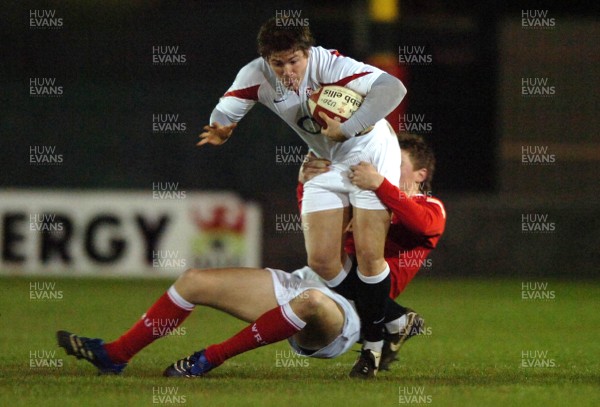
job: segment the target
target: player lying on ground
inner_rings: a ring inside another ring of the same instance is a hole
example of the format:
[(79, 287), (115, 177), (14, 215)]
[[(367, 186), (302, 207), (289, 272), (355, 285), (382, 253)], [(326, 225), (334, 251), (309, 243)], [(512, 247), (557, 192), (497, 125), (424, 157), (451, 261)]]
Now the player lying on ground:
[[(401, 306), (394, 301), (405, 288), (425, 262), (430, 251), (435, 248), (445, 228), (446, 214), (442, 202), (431, 196), (431, 184), (435, 167), (435, 157), (433, 151), (421, 136), (401, 133), (398, 137), (402, 153), (400, 188), (395, 187), (369, 164), (363, 163), (352, 167), (350, 177), (353, 183), (361, 188), (375, 191), (377, 195), (393, 212), (392, 224), (388, 233), (385, 246), (385, 258), (390, 267), (392, 284), (386, 311), (384, 336), (385, 340), (381, 355), (371, 352), (362, 352), (358, 362), (363, 377), (374, 377), (378, 369), (387, 370), (391, 362), (395, 360), (401, 345), (409, 338), (421, 332), (424, 326), (424, 320), (412, 310)], [(299, 206), (303, 204), (303, 183), (329, 170), (330, 162), (309, 155), (300, 170), (297, 194)], [(329, 287), (350, 299), (354, 299), (357, 280), (356, 273), (352, 270)], [(353, 259), (355, 251), (352, 235), (348, 235), (344, 251)]]
[[(226, 341), (206, 348), (174, 363), (164, 371), (164, 376), (201, 376), (235, 355), (265, 345), (287, 339), (294, 351), (301, 355), (319, 358), (331, 358), (341, 355), (360, 339), (360, 320), (352, 305), (343, 297), (327, 288), (313, 271), (306, 267), (293, 273), (287, 273), (280, 270), (235, 268), (198, 270), (192, 269), (185, 271), (168, 290), (148, 310), (137, 323), (118, 339), (106, 344), (100, 339), (84, 338), (62, 330), (57, 332), (58, 344), (66, 350), (67, 354), (82, 358), (92, 363), (104, 374), (120, 374), (135, 354), (157, 339), (166, 335), (182, 323), (198, 304), (221, 310), (251, 324)], [(161, 325), (160, 331), (154, 328)]]
[[(167, 369), (166, 375), (201, 376), (228, 358), (245, 351), (292, 336), (291, 345), (301, 354), (309, 354), (314, 348), (325, 348), (312, 353), (312, 357), (333, 357), (348, 349), (358, 337), (357, 318), (349, 303), (339, 296), (332, 297), (329, 290), (320, 283), (275, 271), (251, 269), (226, 269), (222, 270), (187, 270), (177, 281), (128, 332), (115, 341), (104, 345), (102, 340), (79, 337), (64, 331), (58, 332), (59, 345), (66, 349), (67, 353), (90, 361), (104, 373), (120, 373), (134, 355), (153, 341), (167, 334), (181, 324), (196, 304), (207, 305), (224, 311), (244, 320), (257, 322), (220, 345), (214, 345), (181, 360)], [(395, 298), (415, 275), (419, 264), (401, 264), (394, 253), (399, 253), (400, 258), (407, 249), (421, 253), (423, 259), (436, 244), (444, 227), (445, 215), (442, 204), (419, 193), (428, 191), (433, 171), (433, 157), (430, 150), (422, 146), (422, 139), (413, 137), (401, 142), (403, 149), (403, 186), (406, 192), (391, 189), (385, 193), (386, 183), (373, 168), (363, 164), (355, 168), (353, 178), (358, 186), (375, 188), (387, 204), (394, 208), (395, 222), (391, 227), (386, 246), (392, 252), (386, 257), (392, 268), (395, 284), (390, 293), (390, 298)], [(387, 308), (391, 314), (385, 318), (387, 334), (380, 368), (385, 369), (395, 358), (400, 346), (409, 338), (419, 333), (423, 325), (422, 319), (412, 310), (402, 307), (392, 301), (393, 307)], [(306, 319), (306, 326), (294, 336), (300, 325), (289, 324), (283, 313), (287, 306), (276, 307), (294, 295), (294, 300), (288, 303), (291, 310)], [(308, 161), (300, 174), (309, 177), (328, 171), (326, 163)], [(336, 288), (352, 298), (357, 279), (354, 270)], [(174, 324), (158, 332), (153, 328), (160, 319)], [(376, 373), (376, 366), (367, 365), (370, 377)], [(307, 276), (311, 273), (306, 270), (295, 273)], [(306, 288), (316, 284), (320, 292)], [(326, 310), (320, 317), (313, 317), (320, 310)], [(278, 284), (274, 278), (268, 277), (270, 272), (280, 280)], [(341, 304), (343, 311), (330, 305)], [(343, 318), (342, 331), (337, 328)], [(252, 333), (262, 336), (259, 341)], [(350, 243), (346, 250), (353, 252)], [(326, 339), (335, 336), (333, 341)]]
[[(407, 91), (399, 80), (377, 68), (341, 55), (336, 51), (313, 46), (314, 41), (308, 26), (282, 24), (281, 19), (273, 18), (261, 26), (257, 41), (260, 56), (242, 68), (211, 114), (210, 125), (205, 126), (198, 145), (210, 144), (220, 145), (230, 138), (235, 127), (257, 102), (266, 106), (286, 122), (307, 144), (316, 155), (332, 162), (330, 171), (305, 185), (302, 213), (304, 231), (308, 265), (329, 284), (348, 272), (340, 258), (344, 241), (344, 232), (350, 219), (350, 203), (353, 208), (353, 227), (359, 278), (356, 302), (361, 304), (360, 313), (366, 327), (363, 332), (365, 349), (381, 352), (383, 343), (381, 319), (385, 316), (386, 299), (390, 288), (389, 268), (384, 258), (385, 239), (390, 223), (390, 213), (373, 191), (358, 188), (348, 180), (349, 167), (363, 161), (370, 162), (394, 185), (398, 184), (400, 152), (393, 130), (384, 118), (397, 107)], [(364, 96), (363, 104), (346, 122), (340, 123), (326, 116), (320, 116), (328, 125), (321, 129), (308, 110), (307, 101), (311, 93), (326, 84), (344, 86)]]

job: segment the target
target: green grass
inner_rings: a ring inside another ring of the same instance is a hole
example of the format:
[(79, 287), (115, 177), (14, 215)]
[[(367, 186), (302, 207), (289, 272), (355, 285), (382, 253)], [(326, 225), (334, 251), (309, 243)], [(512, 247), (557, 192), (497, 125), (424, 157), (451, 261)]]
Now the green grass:
[[(286, 343), (268, 346), (232, 359), (203, 379), (189, 380), (168, 379), (161, 377), (162, 370), (171, 362), (209, 344), (223, 340), (244, 327), (243, 323), (214, 310), (199, 308), (184, 322), (185, 334), (161, 339), (140, 353), (120, 377), (98, 377), (90, 364), (67, 356), (55, 344), (55, 330), (66, 329), (84, 335), (112, 340), (129, 327), (171, 283), (161, 280), (0, 278), (0, 406), (36, 405), (47, 406), (137, 406), (162, 405), (153, 402), (153, 391), (176, 391), (179, 398), (170, 400), (198, 406), (400, 406), (399, 393), (422, 392), (421, 402), (409, 405), (465, 406), (600, 406), (600, 285), (595, 282), (573, 282), (549, 281), (548, 289), (556, 293), (552, 301), (522, 301), (520, 280), (450, 280), (416, 279), (401, 297), (401, 302), (418, 310), (425, 318), (429, 328), (428, 335), (412, 339), (401, 352), (401, 361), (393, 364), (391, 372), (382, 372), (375, 381), (364, 382), (347, 379), (346, 375), (357, 355), (353, 351), (335, 360), (313, 360), (296, 367), (277, 367), (278, 354), (289, 349)], [(55, 290), (62, 291), (62, 300), (30, 300), (30, 282), (56, 282)], [(56, 352), (52, 357), (63, 361), (59, 368), (30, 368), (30, 352)], [(542, 351), (554, 367), (521, 368), (523, 351)]]

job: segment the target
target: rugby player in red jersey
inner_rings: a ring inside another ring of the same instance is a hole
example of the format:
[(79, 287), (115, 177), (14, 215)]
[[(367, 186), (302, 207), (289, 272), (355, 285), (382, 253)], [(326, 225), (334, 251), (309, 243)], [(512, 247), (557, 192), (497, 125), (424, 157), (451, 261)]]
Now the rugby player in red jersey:
[[(389, 296), (395, 300), (424, 264), (430, 251), (435, 248), (445, 228), (446, 212), (441, 201), (431, 196), (431, 183), (435, 167), (435, 158), (432, 150), (420, 136), (402, 133), (398, 137), (402, 153), (400, 187), (394, 186), (370, 164), (363, 162), (351, 167), (350, 179), (353, 184), (361, 188), (374, 191), (378, 197), (394, 213), (385, 244), (385, 259), (390, 267), (392, 283)], [(387, 370), (391, 362), (395, 359), (401, 345), (409, 338), (422, 331), (424, 324), (423, 319), (412, 310), (401, 306), (394, 301), (389, 301), (386, 309), (384, 343), (379, 370)], [(329, 170), (329, 161), (310, 156), (301, 168), (297, 193), (300, 206), (302, 203), (304, 182)], [(330, 287), (350, 299), (355, 296), (356, 277), (351, 271), (338, 285)], [(345, 250), (352, 258), (355, 252), (352, 234), (347, 235)], [(377, 370), (372, 365), (365, 368), (375, 374)]]

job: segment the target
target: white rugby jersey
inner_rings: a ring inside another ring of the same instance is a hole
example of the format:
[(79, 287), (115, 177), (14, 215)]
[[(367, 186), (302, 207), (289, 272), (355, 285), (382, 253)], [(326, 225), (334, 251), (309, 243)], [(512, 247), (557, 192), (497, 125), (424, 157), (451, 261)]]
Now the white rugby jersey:
[(332, 141), (320, 133), (320, 126), (311, 118), (307, 105), (307, 99), (313, 91), (325, 85), (334, 85), (345, 86), (364, 96), (369, 92), (373, 83), (384, 71), (372, 66), (341, 55), (336, 50), (328, 50), (321, 47), (311, 47), (306, 72), (299, 87), (299, 93), (285, 87), (274, 73), (265, 59), (260, 57), (252, 61), (241, 69), (232, 85), (220, 100), (215, 108), (235, 122), (239, 122), (257, 101), (262, 103), (284, 120), (306, 143), (318, 156), (334, 161), (338, 160), (352, 150), (367, 142), (370, 138), (370, 133), (364, 136), (351, 138), (342, 143)]

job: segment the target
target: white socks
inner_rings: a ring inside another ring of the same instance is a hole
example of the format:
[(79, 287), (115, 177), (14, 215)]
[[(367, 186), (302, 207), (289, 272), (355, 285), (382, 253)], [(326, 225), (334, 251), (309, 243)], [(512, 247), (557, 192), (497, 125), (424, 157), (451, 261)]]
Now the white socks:
[(390, 334), (394, 334), (398, 333), (405, 327), (407, 322), (407, 318), (405, 314), (399, 318), (395, 320), (389, 322), (385, 324), (386, 329)]

